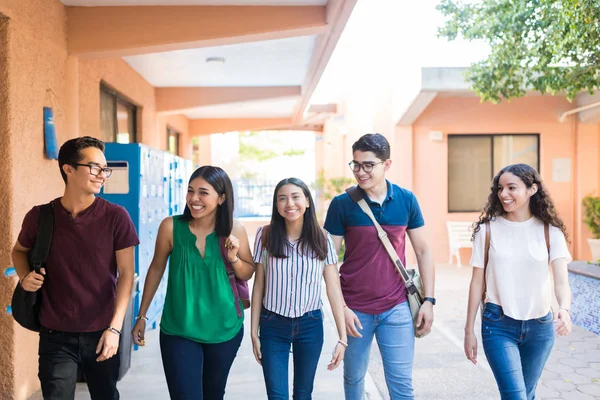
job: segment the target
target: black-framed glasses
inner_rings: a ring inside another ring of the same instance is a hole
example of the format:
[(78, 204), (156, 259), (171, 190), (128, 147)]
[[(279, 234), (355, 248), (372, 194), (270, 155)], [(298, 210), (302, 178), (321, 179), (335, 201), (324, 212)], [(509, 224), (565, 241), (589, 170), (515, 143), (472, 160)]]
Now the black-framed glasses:
[(352, 161), (348, 164), (353, 172), (359, 172), (361, 168), (366, 173), (372, 172), (375, 165), (381, 164), (385, 162), (386, 161), (376, 162), (370, 162), (360, 163), (353, 161)]
[(73, 166), (84, 166), (89, 167), (90, 170), (90, 174), (97, 176), (101, 173), (103, 172), (106, 178), (109, 178), (112, 174), (113, 170), (111, 168), (105, 167), (107, 168), (102, 168), (101, 166), (94, 164), (87, 164), (75, 163), (77, 164), (73, 164)]

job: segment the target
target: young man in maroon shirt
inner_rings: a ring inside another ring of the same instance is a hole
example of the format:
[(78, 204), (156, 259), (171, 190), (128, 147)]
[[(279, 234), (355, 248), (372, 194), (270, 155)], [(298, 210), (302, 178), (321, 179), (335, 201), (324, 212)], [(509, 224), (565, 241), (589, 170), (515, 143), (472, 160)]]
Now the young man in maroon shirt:
[(139, 242), (133, 223), (125, 209), (96, 196), (112, 172), (107, 166), (104, 154), (104, 143), (91, 137), (81, 137), (65, 142), (59, 152), (59, 168), (66, 185), (63, 197), (53, 200), (54, 228), (51, 247), (46, 263), (40, 274), (30, 270), (27, 255), (35, 243), (38, 232), (40, 205), (31, 209), (26, 216), (12, 254), (14, 264), (23, 288), (28, 291), (42, 290), (42, 302), (40, 312), (39, 375), (44, 400), (74, 400), (78, 366), (84, 371), (92, 400), (120, 399), (116, 386), (120, 363), (118, 355), (119, 338), (132, 289), (134, 274), (134, 248)]

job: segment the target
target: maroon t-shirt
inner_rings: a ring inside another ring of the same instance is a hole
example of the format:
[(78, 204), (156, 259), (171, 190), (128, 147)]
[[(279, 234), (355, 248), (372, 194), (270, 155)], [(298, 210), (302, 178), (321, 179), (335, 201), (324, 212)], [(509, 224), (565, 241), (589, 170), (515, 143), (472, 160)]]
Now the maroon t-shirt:
[[(46, 276), (41, 290), (43, 299), (40, 312), (40, 321), (42, 326), (51, 329), (70, 332), (91, 332), (105, 329), (109, 324), (115, 310), (117, 270), (116, 256), (115, 252), (139, 244), (139, 240), (130, 216), (122, 206), (113, 204), (97, 196), (92, 205), (80, 213), (73, 219), (70, 213), (63, 207), (59, 198), (54, 201), (54, 229), (51, 247), (46, 264)], [(38, 233), (40, 206), (35, 206), (24, 218), (18, 241), (24, 248), (32, 248)]]

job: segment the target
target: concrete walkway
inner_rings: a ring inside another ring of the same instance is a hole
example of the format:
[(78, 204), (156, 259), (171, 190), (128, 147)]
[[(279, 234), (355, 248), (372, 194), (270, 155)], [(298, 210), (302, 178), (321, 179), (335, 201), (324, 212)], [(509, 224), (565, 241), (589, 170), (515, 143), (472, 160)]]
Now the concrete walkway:
[[(455, 400), (491, 400), (500, 398), (494, 379), (481, 346), (480, 328), (480, 320), (478, 315), (475, 331), (479, 339), (478, 362), (477, 367), (465, 358), (463, 349), (464, 327), (469, 286), (472, 268), (467, 266), (459, 268), (454, 265), (437, 265), (436, 270), (436, 296), (439, 302), (435, 307), (435, 319), (433, 332), (425, 338), (416, 340), (413, 380), (416, 399)], [(536, 392), (536, 399), (547, 400), (587, 400), (600, 399), (600, 336), (576, 326), (568, 337), (556, 337), (555, 347), (547, 364)], [(374, 345), (371, 355), (370, 371), (383, 398), (389, 399), (386, 388), (378, 349)]]
[[(413, 379), (416, 399), (449, 400), (485, 400), (500, 399), (494, 380), (480, 344), (478, 365), (474, 366), (464, 356), (462, 344), (465, 312), (471, 271), (470, 267), (459, 268), (449, 265), (439, 265), (436, 270), (436, 295), (439, 304), (435, 307), (434, 331), (425, 338), (416, 341)], [(555, 348), (546, 367), (537, 391), (536, 399), (549, 400), (561, 399), (584, 400), (600, 399), (600, 337), (576, 326), (568, 337), (557, 337)], [(160, 357), (157, 329), (147, 332), (147, 347), (133, 353), (131, 369), (118, 385), (123, 400), (158, 400), (169, 399)], [(254, 359), (249, 336), (249, 311), (247, 311), (244, 340), (233, 366), (227, 387), (226, 400), (244, 400), (267, 399), (261, 369)], [(342, 367), (330, 373), (326, 369), (337, 335), (331, 314), (326, 303), (325, 324), (325, 344), (318, 369), (313, 400), (343, 400)], [(377, 346), (373, 346), (369, 371), (367, 378), (365, 398), (371, 400), (389, 399), (387, 393), (381, 360)], [(86, 385), (78, 384), (76, 400), (90, 399)], [(41, 394), (36, 394), (30, 400), (42, 400)], [(480, 324), (478, 319), (476, 330), (478, 337), (480, 333)]]

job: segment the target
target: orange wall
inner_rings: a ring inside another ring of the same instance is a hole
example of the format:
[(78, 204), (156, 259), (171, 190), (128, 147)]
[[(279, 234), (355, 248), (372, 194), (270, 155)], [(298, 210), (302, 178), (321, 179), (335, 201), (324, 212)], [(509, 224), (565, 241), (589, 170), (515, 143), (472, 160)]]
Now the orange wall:
[[(43, 159), (43, 106), (53, 106), (58, 140), (63, 142), (77, 133), (66, 126), (72, 92), (69, 87), (73, 79), (72, 70), (68, 69), (69, 59), (66, 49), (66, 15), (64, 7), (56, 0), (34, 0), (25, 2), (5, 0), (0, 0), (0, 13), (8, 17), (8, 42), (0, 47), (1, 58), (6, 58), (7, 78), (0, 87), (6, 97), (7, 104), (0, 104), (5, 124), (2, 134), (2, 156), (7, 156), (3, 168), (7, 177), (2, 189), (2, 201), (0, 205), (0, 218), (4, 223), (0, 232), (0, 259), (2, 272), (11, 265), (10, 251), (18, 233), (21, 221), (26, 211), (32, 206), (60, 194), (63, 188), (56, 162)], [(0, 392), (13, 399), (24, 399), (39, 387), (37, 379), (37, 335), (26, 331), (15, 324), (10, 316), (3, 312), (0, 316), (0, 338), (3, 350), (0, 356)], [(16, 282), (15, 278), (5, 278), (2, 273), (0, 280), (0, 305), (3, 309), (10, 301), (10, 296)]]
[[(482, 103), (475, 97), (437, 97), (413, 125), (414, 133), (414, 189), (433, 237), (438, 239), (433, 243), (434, 255), (437, 262), (446, 262), (449, 253), (446, 226), (446, 220), (476, 221), (479, 213), (448, 213), (447, 208), (448, 189), (447, 178), (447, 134), (516, 133), (540, 133), (540, 173), (570, 234), (574, 231), (575, 176), (568, 182), (552, 182), (552, 158), (568, 158), (575, 160), (575, 141), (576, 125), (569, 122), (562, 123), (558, 121), (559, 114), (574, 107), (563, 98), (546, 96), (531, 96), (497, 105)], [(442, 131), (445, 138), (441, 141), (430, 141), (428, 135), (431, 130)]]

